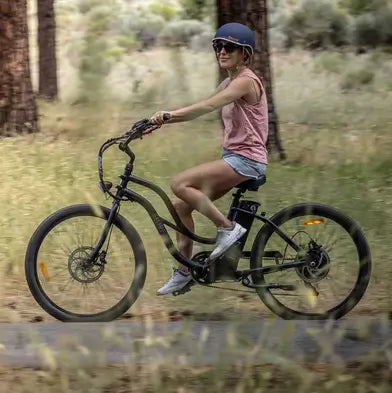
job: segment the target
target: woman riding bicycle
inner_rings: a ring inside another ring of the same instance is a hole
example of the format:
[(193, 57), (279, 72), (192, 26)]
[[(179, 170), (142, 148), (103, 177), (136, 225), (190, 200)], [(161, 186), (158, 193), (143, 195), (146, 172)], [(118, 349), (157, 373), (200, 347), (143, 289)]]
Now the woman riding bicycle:
[[(238, 23), (228, 23), (219, 28), (213, 40), (213, 46), (220, 67), (228, 71), (228, 77), (221, 83), (213, 96), (192, 105), (173, 111), (159, 111), (150, 118), (155, 125), (187, 121), (221, 108), (224, 127), (224, 137), (222, 159), (202, 164), (187, 170), (175, 176), (172, 180), (171, 188), (176, 197), (174, 206), (182, 221), (190, 230), (194, 231), (192, 213), (195, 209), (211, 220), (217, 226), (217, 238), (216, 245), (210, 256), (210, 260), (214, 260), (220, 256), (246, 232), (242, 226), (226, 218), (212, 202), (220, 198), (237, 185), (249, 179), (257, 179), (264, 175), (267, 164), (267, 156), (266, 143), (268, 135), (268, 112), (266, 95), (262, 83), (250, 68), (255, 50), (255, 41), (253, 32), (247, 27)], [(187, 267), (176, 269), (167, 283), (157, 291), (157, 295), (164, 295), (181, 289), (193, 279)], [(192, 240), (178, 232), (177, 239), (180, 252), (187, 258), (192, 258)], [(170, 114), (170, 120), (164, 121), (165, 114)]]

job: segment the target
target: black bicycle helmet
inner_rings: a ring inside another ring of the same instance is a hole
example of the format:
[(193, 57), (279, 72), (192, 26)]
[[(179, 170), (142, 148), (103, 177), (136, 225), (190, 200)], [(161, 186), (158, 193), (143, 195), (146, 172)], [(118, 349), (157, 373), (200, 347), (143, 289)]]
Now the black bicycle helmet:
[(253, 31), (245, 25), (238, 23), (227, 23), (219, 28), (216, 33), (212, 41), (213, 42), (217, 40), (222, 40), (226, 41), (231, 42), (238, 45), (249, 48), (251, 51), (252, 56), (255, 51), (255, 40)]

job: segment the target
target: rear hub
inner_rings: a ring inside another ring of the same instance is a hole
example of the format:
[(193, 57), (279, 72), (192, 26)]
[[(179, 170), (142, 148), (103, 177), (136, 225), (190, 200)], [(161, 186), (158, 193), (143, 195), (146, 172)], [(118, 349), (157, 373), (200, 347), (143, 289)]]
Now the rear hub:
[[(296, 268), (297, 275), (306, 282), (311, 283), (315, 283), (320, 281), (328, 275), (330, 267), (330, 258), (328, 254), (324, 248), (313, 241), (311, 241), (308, 246), (308, 250), (306, 255), (307, 263), (304, 265)], [(297, 261), (299, 258), (297, 255)]]

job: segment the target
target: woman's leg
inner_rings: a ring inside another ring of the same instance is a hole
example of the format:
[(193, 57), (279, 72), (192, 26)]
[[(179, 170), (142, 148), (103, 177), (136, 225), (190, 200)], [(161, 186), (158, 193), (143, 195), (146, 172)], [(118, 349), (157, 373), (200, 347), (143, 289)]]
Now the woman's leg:
[[(178, 214), (181, 220), (186, 227), (193, 232), (195, 232), (194, 222), (192, 217), (192, 213), (194, 209), (189, 206), (186, 202), (180, 199), (176, 198), (173, 203), (174, 207)], [(181, 254), (188, 258), (192, 258), (193, 244), (193, 240), (177, 231), (176, 235), (178, 248)], [(219, 199), (230, 190), (226, 190), (219, 192), (213, 192), (210, 196), (211, 201)], [(181, 269), (186, 272), (190, 270), (186, 266), (182, 266)]]
[[(222, 227), (231, 228), (232, 224), (215, 206), (211, 201), (219, 198), (229, 191), (236, 185), (248, 179), (238, 174), (223, 160), (218, 160), (192, 168), (174, 177), (172, 183), (172, 190), (178, 198), (174, 202), (175, 208), (185, 226), (194, 232), (194, 223), (192, 217), (192, 211), (197, 210), (209, 218), (214, 222), (217, 227)], [(163, 295), (171, 293), (184, 287), (192, 279), (186, 267), (182, 267), (180, 271), (176, 271), (166, 284), (157, 291), (157, 295)], [(181, 234), (177, 234), (177, 238), (179, 250), (186, 257), (191, 258), (192, 254), (192, 240)]]
[[(190, 231), (194, 232), (194, 222), (192, 217), (192, 213), (193, 209), (187, 205), (188, 204), (180, 199), (176, 198), (173, 203), (174, 207), (180, 218), (182, 222)], [(177, 231), (176, 235), (178, 248), (181, 254), (187, 258), (191, 258), (192, 254), (193, 245), (193, 241), (189, 238)]]
[(189, 169), (175, 176), (172, 181), (172, 189), (175, 195), (186, 204), (187, 208), (183, 204), (183, 210), (185, 218), (190, 223), (189, 217), (192, 210), (196, 210), (207, 217), (218, 227), (228, 228), (232, 226), (232, 222), (225, 217), (216, 207), (212, 202), (222, 196), (238, 184), (248, 179), (238, 174), (223, 160), (216, 160), (218, 161), (209, 162)]

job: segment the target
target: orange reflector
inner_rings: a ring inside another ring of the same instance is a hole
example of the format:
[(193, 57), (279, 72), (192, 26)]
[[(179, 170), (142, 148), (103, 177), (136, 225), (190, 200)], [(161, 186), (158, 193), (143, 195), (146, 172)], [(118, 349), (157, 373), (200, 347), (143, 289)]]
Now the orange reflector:
[(50, 281), (50, 277), (47, 270), (46, 266), (42, 261), (40, 264), (40, 268), (43, 276), (44, 276), (47, 281)]
[(317, 224), (321, 224), (325, 222), (325, 220), (321, 218), (317, 218), (319, 219), (315, 219), (304, 222), (304, 225), (308, 226)]

